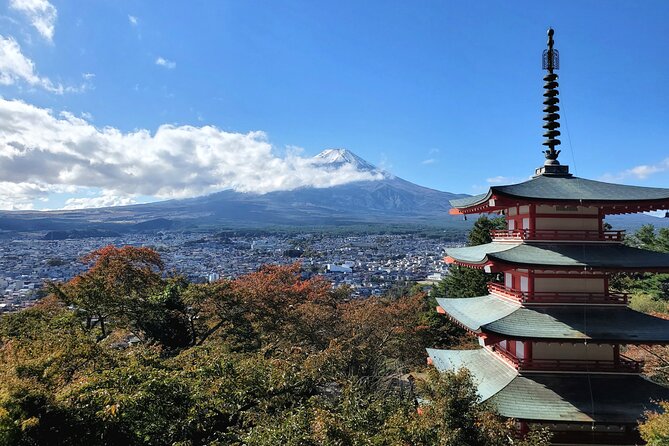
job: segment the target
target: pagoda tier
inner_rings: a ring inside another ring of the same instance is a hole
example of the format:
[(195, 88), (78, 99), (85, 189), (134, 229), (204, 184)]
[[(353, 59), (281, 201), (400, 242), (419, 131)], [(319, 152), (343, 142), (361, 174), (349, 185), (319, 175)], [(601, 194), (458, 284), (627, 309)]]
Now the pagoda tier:
[[(448, 350), (428, 349), (429, 362), (441, 371), (468, 369), (482, 401), (487, 401), (500, 415), (535, 425), (550, 427), (554, 434), (553, 442), (570, 442), (575, 440), (579, 443), (634, 444), (639, 440), (632, 428), (646, 410), (657, 410), (657, 401), (669, 399), (669, 389), (649, 381), (638, 375), (575, 373), (530, 373), (517, 370), (486, 348), (476, 350)], [(596, 433), (584, 438), (579, 432)]]
[(604, 306), (578, 305), (524, 306), (493, 295), (469, 298), (437, 299), (438, 306), (437, 311), (448, 315), (460, 325), (475, 334), (488, 336), (487, 344), (492, 340), (510, 339), (525, 341), (597, 343), (650, 344), (669, 344), (669, 320), (659, 318), (633, 310), (625, 306), (608, 307)]
[(565, 271), (622, 271), (669, 272), (669, 254), (650, 251), (631, 247), (617, 243), (587, 243), (567, 242), (563, 243), (525, 242), (520, 243), (496, 242), (470, 247), (447, 249), (445, 261), (469, 267), (483, 269), (489, 272), (502, 272), (509, 269), (530, 268), (534, 270)]
[(669, 209), (669, 189), (632, 186), (608, 183), (574, 177), (568, 174), (552, 176), (543, 174), (521, 183), (511, 185), (491, 187), (487, 193), (459, 199), (451, 200), (452, 214), (490, 213), (520, 206), (528, 206), (527, 210), (541, 214), (542, 209), (536, 206), (583, 206), (597, 208), (602, 215), (624, 214)]

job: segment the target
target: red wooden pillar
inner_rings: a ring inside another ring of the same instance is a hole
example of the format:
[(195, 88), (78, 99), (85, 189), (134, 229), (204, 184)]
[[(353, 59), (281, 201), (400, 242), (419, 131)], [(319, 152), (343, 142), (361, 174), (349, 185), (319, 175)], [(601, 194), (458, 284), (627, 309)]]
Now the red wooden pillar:
[(534, 238), (536, 227), (536, 205), (534, 204), (530, 204), (529, 207), (529, 226), (530, 238)]
[(524, 341), (524, 346), (525, 360), (529, 362), (533, 359), (533, 356), (532, 341)]
[(528, 300), (534, 300), (535, 280), (535, 274), (533, 269), (528, 269), (528, 289), (527, 293), (529, 298)]
[(524, 438), (529, 432), (529, 425), (527, 422), (523, 421), (522, 421), (518, 424), (520, 424), (519, 429), (519, 434), (520, 438)]
[(516, 344), (515, 340), (507, 340), (507, 351), (513, 355), (514, 356), (516, 356)]

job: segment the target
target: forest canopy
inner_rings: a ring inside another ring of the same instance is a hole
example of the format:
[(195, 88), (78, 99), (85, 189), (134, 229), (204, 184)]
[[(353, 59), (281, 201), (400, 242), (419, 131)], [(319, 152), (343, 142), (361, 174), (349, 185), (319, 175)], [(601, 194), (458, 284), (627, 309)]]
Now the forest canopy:
[(514, 442), (512, 425), (497, 417), (477, 396), (467, 372), (441, 374), (425, 366), (427, 346), (447, 347), (463, 343), (463, 333), (442, 317), (437, 317), (428, 297), (414, 290), (382, 298), (352, 300), (347, 289), (334, 289), (320, 277), (304, 278), (299, 264), (265, 267), (236, 279), (204, 284), (189, 283), (182, 277), (165, 275), (159, 254), (147, 248), (106, 246), (83, 257), (87, 270), (66, 283), (51, 283), (48, 296), (32, 308), (0, 317), (0, 445), (432, 445), (475, 445), (546, 444), (545, 433), (534, 433), (524, 442)]

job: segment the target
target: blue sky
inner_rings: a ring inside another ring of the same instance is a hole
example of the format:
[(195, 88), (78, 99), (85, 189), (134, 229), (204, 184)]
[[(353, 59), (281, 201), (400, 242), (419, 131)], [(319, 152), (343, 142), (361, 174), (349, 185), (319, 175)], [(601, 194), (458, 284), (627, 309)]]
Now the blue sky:
[(100, 1), (10, 0), (0, 4), (0, 207), (37, 209), (118, 204), (191, 196), (226, 188), (259, 192), (304, 186), (325, 186), (363, 178), (348, 170), (327, 177), (309, 159), (326, 148), (346, 148), (401, 177), (422, 185), (451, 192), (480, 193), (493, 183), (523, 181), (542, 163), (541, 60), (548, 25), (555, 28), (556, 47), (561, 53), (562, 160), (582, 177), (650, 186), (669, 187), (669, 151), (667, 143), (669, 59), (666, 24), (669, 19), (668, 1), (467, 2), (281, 1)]

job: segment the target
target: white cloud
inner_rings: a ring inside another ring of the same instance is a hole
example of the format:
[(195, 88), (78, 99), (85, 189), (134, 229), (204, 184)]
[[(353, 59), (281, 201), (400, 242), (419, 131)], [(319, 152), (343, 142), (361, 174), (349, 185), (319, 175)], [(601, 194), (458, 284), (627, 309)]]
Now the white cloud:
[[(262, 193), (306, 187), (330, 187), (354, 181), (375, 180), (383, 178), (381, 173), (357, 171), (353, 165), (345, 164), (329, 171), (312, 158), (304, 158), (293, 150), (283, 157), (277, 156), (263, 132), (235, 133), (223, 131), (213, 126), (163, 125), (153, 132), (143, 129), (125, 133), (113, 127), (96, 128), (85, 119), (66, 112), (55, 114), (50, 110), (37, 107), (18, 100), (0, 99), (0, 176), (7, 186), (0, 190), (0, 207), (29, 206), (30, 198), (60, 191), (102, 190), (101, 198), (97, 203), (129, 203), (132, 198), (140, 195), (161, 198), (183, 198), (229, 189), (244, 192)], [(67, 206), (83, 206), (93, 202), (89, 199), (68, 201)]]
[(156, 65), (164, 67), (168, 69), (174, 69), (176, 66), (176, 62), (168, 60), (162, 57), (158, 57), (155, 62)]
[(137, 26), (139, 22), (138, 18), (136, 16), (128, 15), (128, 19), (130, 24), (133, 26)]
[(18, 182), (15, 183), (2, 181), (0, 184), (0, 209), (17, 210), (27, 210), (33, 208), (33, 200), (44, 198), (48, 195), (48, 188), (42, 185), (32, 183)]
[(129, 205), (137, 203), (137, 202), (133, 196), (127, 196), (113, 190), (105, 190), (101, 195), (92, 197), (80, 197), (67, 199), (63, 208), (69, 210), (73, 209), (96, 208), (118, 206)]
[(615, 174), (608, 173), (602, 176), (602, 181), (620, 181), (631, 177), (636, 179), (643, 180), (654, 174), (669, 171), (669, 158), (665, 158), (656, 164), (652, 165), (639, 165)]
[(10, 0), (10, 8), (23, 13), (42, 36), (50, 42), (53, 40), (55, 29), (55, 24), (57, 17), (57, 10), (48, 0)]
[(426, 159), (422, 161), (421, 160), (421, 164), (426, 165), (434, 164), (436, 161), (436, 159), (432, 158), (428, 158), (430, 159)]
[(503, 176), (497, 176), (495, 177), (487, 178), (486, 181), (489, 184), (505, 184), (512, 183), (513, 179)]
[(5, 85), (12, 85), (21, 81), (26, 83), (31, 86), (42, 88), (53, 93), (62, 94), (67, 91), (75, 91), (79, 88), (65, 87), (60, 84), (56, 84), (46, 77), (39, 76), (36, 72), (34, 63), (22, 53), (19, 45), (13, 37), (5, 37), (0, 34), (0, 84)]

